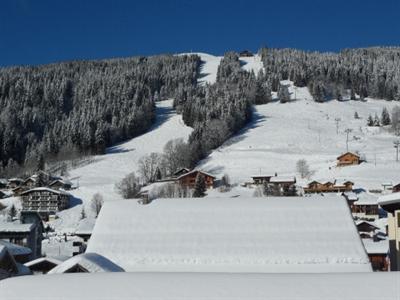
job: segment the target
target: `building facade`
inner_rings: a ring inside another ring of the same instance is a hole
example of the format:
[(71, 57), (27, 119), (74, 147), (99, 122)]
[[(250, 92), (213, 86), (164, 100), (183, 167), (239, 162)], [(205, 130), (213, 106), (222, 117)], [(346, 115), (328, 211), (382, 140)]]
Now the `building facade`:
[(70, 194), (60, 190), (55, 190), (48, 188), (40, 188), (35, 188), (21, 193), (22, 203), (22, 210), (30, 212), (37, 212), (46, 219), (48, 218), (49, 214), (54, 214), (69, 207)]

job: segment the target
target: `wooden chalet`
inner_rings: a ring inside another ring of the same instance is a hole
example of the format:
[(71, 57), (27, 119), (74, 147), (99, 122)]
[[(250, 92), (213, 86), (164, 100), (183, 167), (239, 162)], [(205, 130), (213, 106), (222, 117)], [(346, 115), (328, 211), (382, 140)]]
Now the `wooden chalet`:
[(10, 277), (26, 275), (31, 275), (31, 273), (29, 269), (23, 265), (17, 262), (11, 253), (10, 249), (3, 245), (0, 245), (0, 280), (5, 279)]
[(171, 177), (175, 178), (179, 177), (185, 174), (190, 172), (190, 169), (186, 168), (182, 168), (178, 170), (173, 174), (173, 176)]
[(253, 57), (254, 55), (251, 51), (247, 50), (244, 50), (240, 52), (239, 55), (241, 57)]
[(323, 183), (321, 183), (317, 181), (313, 181), (308, 184), (306, 188), (305, 186), (303, 189), (305, 193), (335, 193), (348, 192), (352, 191), (354, 183), (350, 181), (346, 181), (341, 184), (337, 184), (336, 180), (332, 182), (330, 181)]
[(393, 186), (392, 188), (392, 192), (395, 193), (400, 192), (400, 183), (398, 184)]
[(44, 219), (48, 219), (49, 214), (54, 214), (58, 212), (67, 208), (69, 204), (70, 194), (60, 190), (56, 190), (44, 187), (39, 187), (21, 193), (22, 203), (22, 207), (23, 211), (38, 212)]
[(214, 182), (216, 178), (212, 175), (208, 173), (204, 172), (200, 170), (193, 170), (191, 171), (186, 173), (176, 178), (176, 182), (182, 186), (184, 186), (190, 188), (194, 188), (195, 186), (196, 176), (200, 175), (204, 176), (207, 189), (212, 187), (214, 186)]
[(362, 193), (357, 194), (358, 198), (358, 200), (354, 202), (352, 206), (350, 207), (353, 215), (355, 217), (363, 219), (375, 219), (379, 218), (379, 212), (378, 197), (374, 195), (369, 193), (364, 192)]
[(69, 181), (61, 179), (57, 179), (53, 181), (49, 184), (49, 186), (50, 188), (60, 190), (58, 189), (69, 190), (72, 188), (72, 183)]
[(388, 271), (390, 267), (389, 250), (389, 241), (387, 240), (374, 241), (373, 239), (367, 239), (362, 239), (363, 244), (366, 251), (368, 255), (373, 271)]
[(296, 184), (296, 177), (292, 176), (274, 176), (270, 178), (269, 183), (282, 187), (290, 187)]
[(30, 254), (26, 257), (21, 257), (21, 261), (17, 260), (20, 262), (25, 262), (42, 256), (41, 250), (42, 248), (43, 232), (44, 230), (42, 221), (40, 217), (37, 213), (31, 212), (26, 212), (22, 211), (20, 217), (20, 221), (10, 222), (0, 222), (0, 240), (6, 241), (13, 244), (28, 248), (31, 250)]
[(337, 157), (338, 163), (337, 161), (337, 166), (342, 167), (340, 166), (344, 166), (357, 165), (361, 163), (361, 161), (360, 156), (354, 153), (350, 152), (347, 152)]
[(0, 178), (0, 189), (4, 189), (7, 188), (8, 184), (8, 180), (3, 178)]
[(264, 174), (254, 175), (250, 177), (253, 179), (253, 184), (258, 185), (262, 184), (269, 183), (271, 178), (277, 176), (277, 173), (273, 174)]
[(375, 236), (375, 232), (380, 229), (378, 226), (377, 226), (372, 222), (367, 221), (363, 220), (359, 220), (355, 222), (356, 226), (361, 238), (369, 238), (373, 239)]
[(23, 179), (17, 178), (12, 178), (8, 180), (8, 187), (11, 189), (13, 189), (21, 185), (24, 181)]

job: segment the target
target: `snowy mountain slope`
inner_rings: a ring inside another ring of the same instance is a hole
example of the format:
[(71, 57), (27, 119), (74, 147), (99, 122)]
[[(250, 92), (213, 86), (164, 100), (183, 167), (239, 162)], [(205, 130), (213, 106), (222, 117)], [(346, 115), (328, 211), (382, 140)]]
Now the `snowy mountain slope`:
[(257, 54), (251, 57), (240, 57), (240, 61), (243, 69), (249, 72), (253, 71), (255, 74), (256, 75), (258, 74), (261, 69), (263, 69), (263, 63), (261, 60), (261, 56), (260, 56)]
[(106, 200), (112, 200), (122, 198), (115, 192), (114, 185), (128, 174), (137, 170), (137, 163), (140, 158), (152, 152), (162, 152), (164, 146), (170, 139), (182, 138), (186, 139), (189, 135), (192, 129), (184, 124), (180, 116), (176, 114), (172, 107), (172, 100), (165, 101), (158, 102), (156, 110), (157, 118), (156, 122), (150, 131), (140, 136), (115, 146), (108, 148), (106, 154), (95, 157), (96, 162), (71, 171), (70, 177), (79, 177), (79, 189), (73, 191), (73, 195), (86, 201), (90, 199), (94, 193), (100, 192)]
[[(191, 53), (198, 55), (201, 59), (203, 63), (201, 67), (200, 73), (200, 77), (198, 81), (201, 85), (207, 84), (212, 84), (216, 82), (216, 78), (219, 64), (223, 56), (215, 56), (210, 54), (202, 53)], [(240, 57), (239, 59), (242, 65), (243, 70), (245, 70), (249, 72), (253, 71), (257, 75), (259, 71), (263, 68), (263, 64), (259, 55), (255, 55), (252, 57)]]
[[(312, 179), (323, 180), (346, 179), (354, 181), (357, 186), (367, 188), (380, 188), (382, 182), (387, 181), (400, 182), (400, 163), (395, 163), (395, 152), (393, 148), (394, 135), (383, 128), (366, 126), (366, 120), (369, 114), (380, 114), (384, 106), (390, 110), (397, 103), (388, 101), (368, 99), (366, 102), (354, 101), (317, 103), (312, 100), (307, 88), (295, 88), (291, 85), (290, 90), (293, 99), (296, 93), (297, 100), (286, 104), (276, 102), (255, 107), (253, 121), (237, 135), (233, 137), (222, 146), (214, 151), (210, 156), (200, 163), (201, 168), (219, 175), (226, 173), (237, 183), (251, 181), (250, 175), (264, 173), (293, 174), (295, 170), (296, 161), (303, 158), (308, 161), (315, 173)], [(339, 168), (335, 166), (337, 156), (346, 152), (346, 128), (353, 129), (349, 136), (349, 151), (359, 151), (361, 155), (365, 155), (367, 162), (357, 166)], [(335, 118), (341, 118), (337, 135)], [(357, 111), (361, 119), (355, 119), (353, 114)]]
[(216, 56), (204, 53), (192, 53), (198, 55), (201, 59), (203, 63), (201, 67), (200, 73), (200, 77), (198, 80), (199, 84), (203, 85), (208, 84), (206, 83), (211, 84), (215, 83), (218, 69), (218, 67), (222, 58), (222, 56)]

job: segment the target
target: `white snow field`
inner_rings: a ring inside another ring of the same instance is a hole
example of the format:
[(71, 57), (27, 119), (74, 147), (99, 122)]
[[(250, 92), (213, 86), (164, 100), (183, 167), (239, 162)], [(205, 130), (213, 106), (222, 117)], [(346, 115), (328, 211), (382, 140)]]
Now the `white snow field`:
[[(387, 128), (366, 126), (367, 117), (376, 113), (380, 116), (382, 109), (387, 106), (389, 112), (398, 103), (391, 101), (369, 99), (365, 101), (344, 101), (340, 102), (335, 100), (323, 103), (316, 103), (306, 88), (295, 88), (291, 85), (290, 91), (294, 100), (290, 103), (281, 104), (277, 101), (263, 105), (255, 106), (253, 119), (246, 127), (220, 147), (200, 163), (199, 167), (218, 176), (228, 174), (233, 182), (239, 183), (251, 181), (250, 175), (276, 172), (280, 175), (295, 175), (300, 179), (296, 171), (296, 162), (300, 159), (306, 159), (312, 170), (316, 171), (312, 177), (306, 180), (300, 180), (301, 185), (311, 180), (350, 180), (354, 182), (356, 187), (371, 189), (382, 188), (381, 183), (386, 182), (400, 183), (400, 164), (395, 161), (396, 156), (393, 141), (397, 138)], [(360, 165), (336, 168), (336, 158), (346, 151), (346, 128), (353, 130), (349, 135), (349, 151), (358, 152), (368, 160)], [(361, 119), (353, 118), (356, 111)], [(338, 123), (338, 134), (335, 119), (341, 119)], [(287, 80), (286, 84), (292, 84)]]
[(86, 251), (97, 253), (109, 259), (127, 271), (150, 272), (244, 272), (248, 273), (293, 272), (371, 272), (370, 263), (363, 247), (346, 202), (343, 197), (334, 196), (330, 197), (315, 196), (310, 197), (232, 198), (197, 198), (157, 199), (147, 205), (142, 205), (133, 200), (113, 201), (106, 203), (102, 209)]
[(256, 76), (258, 75), (259, 71), (263, 69), (263, 63), (260, 55), (257, 54), (251, 57), (240, 57), (239, 59), (242, 65), (242, 69), (243, 69), (249, 72), (253, 71)]
[(400, 272), (364, 273), (308, 274), (230, 274), (208, 273), (125, 273), (87, 273), (17, 277), (0, 281), (0, 299), (5, 300), (21, 300), (25, 299), (36, 300), (158, 300), (186, 299), (191, 300), (236, 300), (240, 299), (253, 300), (267, 299), (274, 300), (398, 300), (400, 296)]
[(198, 80), (199, 84), (203, 85), (208, 84), (212, 84), (216, 82), (218, 67), (222, 58), (222, 56), (216, 56), (204, 53), (191, 53), (200, 56), (201, 59), (203, 63), (201, 67), (200, 74), (201, 74), (199, 79)]
[[(203, 63), (201, 67), (200, 73), (200, 77), (198, 81), (200, 85), (211, 84), (216, 82), (217, 73), (220, 62), (223, 56), (216, 56), (209, 54), (203, 53), (197, 52), (199, 53), (186, 53), (187, 55), (194, 54), (200, 56)], [(240, 57), (239, 59), (242, 65), (243, 69), (249, 72), (253, 71), (257, 75), (262, 68), (263, 70), (263, 64), (259, 55), (255, 55), (252, 57)]]

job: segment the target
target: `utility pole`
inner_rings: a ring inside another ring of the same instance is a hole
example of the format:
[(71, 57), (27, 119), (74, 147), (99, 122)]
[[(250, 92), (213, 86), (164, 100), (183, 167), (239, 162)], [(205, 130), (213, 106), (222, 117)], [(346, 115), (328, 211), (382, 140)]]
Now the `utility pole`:
[(346, 134), (346, 152), (347, 152), (349, 151), (348, 146), (349, 137), (349, 133), (352, 132), (352, 129), (348, 128), (345, 130)]
[(393, 142), (394, 144), (394, 148), (396, 148), (396, 162), (400, 161), (399, 160), (399, 154), (400, 140), (397, 140)]
[(341, 120), (340, 118), (335, 118), (336, 126), (336, 134), (338, 134), (339, 130), (339, 124)]

